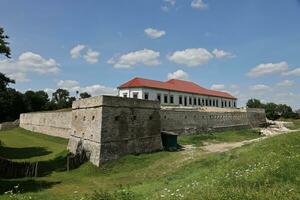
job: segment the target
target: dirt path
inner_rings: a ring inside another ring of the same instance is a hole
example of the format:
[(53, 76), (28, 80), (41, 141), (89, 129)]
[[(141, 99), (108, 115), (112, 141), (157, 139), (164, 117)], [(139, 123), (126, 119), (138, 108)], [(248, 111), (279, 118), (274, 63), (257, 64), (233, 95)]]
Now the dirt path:
[(203, 150), (210, 153), (223, 152), (239, 147), (244, 146), (242, 145), (249, 144), (255, 142), (256, 142), (272, 137), (276, 135), (283, 134), (287, 133), (300, 131), (300, 129), (296, 129), (298, 130), (288, 130), (284, 132), (275, 132), (272, 134), (264, 136), (263, 137), (250, 140), (247, 140), (239, 142), (225, 143), (205, 143), (203, 147), (201, 147)]

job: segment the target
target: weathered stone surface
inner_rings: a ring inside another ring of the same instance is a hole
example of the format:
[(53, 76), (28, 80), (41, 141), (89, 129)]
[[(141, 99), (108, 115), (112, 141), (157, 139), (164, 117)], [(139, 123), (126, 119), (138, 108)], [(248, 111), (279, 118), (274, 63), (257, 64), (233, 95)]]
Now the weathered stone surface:
[(20, 115), (20, 127), (32, 131), (42, 133), (49, 135), (65, 138), (69, 138), (71, 129), (71, 118), (72, 114), (70, 110), (66, 112), (43, 112), (29, 113), (25, 113)]
[(12, 122), (4, 122), (0, 124), (0, 130), (5, 130), (19, 127), (19, 120), (16, 120)]
[(74, 102), (72, 114), (72, 129), (70, 138), (68, 148), (72, 153), (75, 153), (78, 142), (82, 141), (84, 147), (90, 154), (90, 161), (98, 166), (102, 163), (119, 158), (121, 156), (128, 154), (136, 154), (156, 151), (162, 149), (160, 134), (160, 117), (159, 112), (160, 106), (158, 102), (107, 96), (101, 96), (81, 100)]

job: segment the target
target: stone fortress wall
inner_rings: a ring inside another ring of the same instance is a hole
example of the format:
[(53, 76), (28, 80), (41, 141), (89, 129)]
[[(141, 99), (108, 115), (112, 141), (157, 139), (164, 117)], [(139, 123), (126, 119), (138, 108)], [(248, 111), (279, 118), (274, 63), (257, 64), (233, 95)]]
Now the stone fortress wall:
[(160, 118), (160, 106), (159, 102), (123, 98), (106, 96), (100, 96), (86, 99), (74, 102), (72, 109), (72, 125), (68, 148), (72, 153), (76, 153), (78, 146), (82, 145), (84, 150), (90, 152), (90, 161), (94, 164), (98, 166), (102, 163), (119, 158), (120, 156), (128, 154), (136, 154), (145, 153), (162, 150)]
[(70, 111), (66, 111), (64, 112), (41, 112), (25, 113), (20, 115), (20, 124), (19, 126), (23, 128), (31, 131), (43, 133), (49, 135), (65, 138), (69, 138), (70, 137), (71, 125), (71, 120), (72, 112)]
[(73, 102), (72, 111), (66, 112), (45, 112), (21, 114), (20, 119), (20, 127), (33, 131), (66, 138), (70, 138), (68, 148), (71, 152), (75, 153), (78, 149), (83, 148), (90, 153), (90, 161), (98, 166), (102, 163), (119, 158), (120, 156), (128, 154), (136, 154), (156, 151), (162, 149), (162, 145), (160, 133), (164, 131), (174, 132), (180, 134), (192, 134), (216, 130), (234, 129), (260, 126), (266, 124), (266, 118), (264, 110), (258, 109), (220, 109), (195, 107), (187, 108), (182, 108), (178, 107), (172, 108), (160, 107), (159, 102), (129, 98), (106, 96), (100, 96), (80, 100)]

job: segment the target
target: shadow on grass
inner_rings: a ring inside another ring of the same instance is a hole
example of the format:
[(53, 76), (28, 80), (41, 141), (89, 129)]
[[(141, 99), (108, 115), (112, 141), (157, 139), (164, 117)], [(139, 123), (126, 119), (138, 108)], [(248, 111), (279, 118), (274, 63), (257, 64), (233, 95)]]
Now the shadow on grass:
[(8, 159), (26, 159), (34, 157), (44, 156), (52, 153), (52, 152), (43, 147), (31, 147), (17, 148), (2, 146), (0, 146), (0, 155)]
[[(57, 182), (41, 181), (37, 181), (32, 179), (20, 180), (1, 180), (0, 178), (0, 195), (4, 194), (5, 192), (13, 190), (14, 192), (19, 191), (22, 193), (31, 192), (35, 192), (50, 188), (57, 184), (59, 184), (62, 182)], [(18, 188), (15, 187), (18, 186)]]
[(67, 169), (67, 157), (68, 153), (66, 150), (59, 155), (53, 159), (45, 161), (40, 161), (38, 164), (38, 175), (39, 177), (46, 176), (50, 174), (55, 171), (55, 172), (59, 172), (66, 171)]

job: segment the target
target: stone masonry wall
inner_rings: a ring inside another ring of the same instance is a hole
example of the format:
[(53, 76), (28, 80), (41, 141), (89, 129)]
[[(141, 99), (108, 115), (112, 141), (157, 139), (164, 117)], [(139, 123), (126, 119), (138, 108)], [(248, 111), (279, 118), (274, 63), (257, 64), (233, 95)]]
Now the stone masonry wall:
[(251, 127), (256, 127), (266, 123), (265, 112), (262, 110), (257, 109), (248, 111), (246, 110), (234, 110), (231, 112), (209, 112), (196, 110), (174, 109), (161, 109), (161, 126), (163, 131), (171, 131), (180, 134), (193, 134), (215, 130), (237, 129)]
[(162, 146), (160, 132), (161, 130), (159, 109), (160, 111), (160, 105), (158, 102), (107, 96), (101, 96), (81, 100), (73, 103), (72, 122), (72, 129), (68, 147), (71, 152), (76, 153), (76, 149), (81, 145), (90, 153), (90, 161), (98, 166), (102, 163), (119, 158), (120, 157), (127, 154), (137, 154), (151, 152), (161, 150)]
[(49, 135), (54, 136), (65, 138), (69, 138), (71, 129), (71, 118), (72, 114), (70, 110), (65, 112), (43, 112), (29, 113), (25, 113), (20, 115), (20, 127), (32, 131), (42, 133)]

